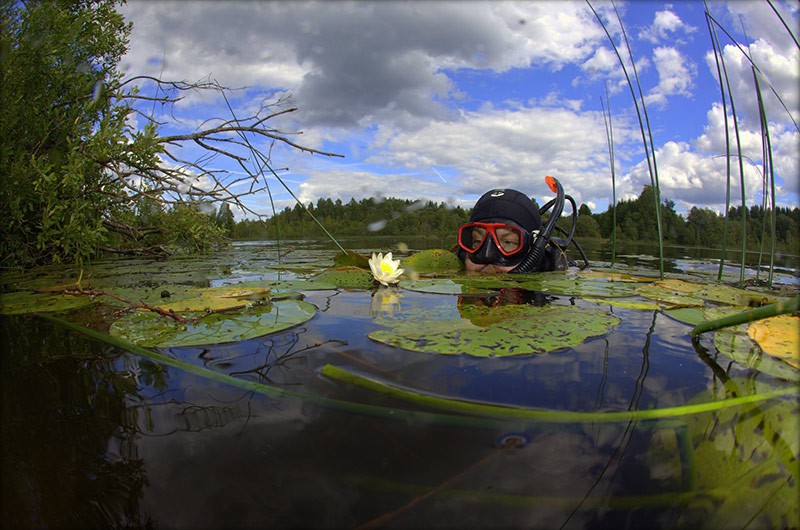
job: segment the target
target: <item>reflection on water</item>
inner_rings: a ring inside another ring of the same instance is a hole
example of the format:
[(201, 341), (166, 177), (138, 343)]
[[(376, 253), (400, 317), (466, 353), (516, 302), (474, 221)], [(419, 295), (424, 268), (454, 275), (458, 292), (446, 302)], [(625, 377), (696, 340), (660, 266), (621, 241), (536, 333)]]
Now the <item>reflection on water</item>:
[[(748, 369), (717, 353), (711, 340), (691, 341), (686, 326), (660, 312), (608, 307), (621, 321), (613, 330), (573, 348), (518, 358), (479, 358), (411, 352), (390, 347), (366, 337), (386, 319), (441, 306), (464, 315), (506, 304), (597, 306), (578, 298), (509, 289), (486, 296), (453, 296), (389, 289), (375, 291), (307, 291), (304, 298), (320, 309), (316, 318), (285, 332), (238, 343), (165, 350), (170, 355), (239, 378), (294, 390), (302, 397), (277, 399), (226, 385), (99, 344), (34, 317), (0, 317), (3, 345), (2, 491), (3, 527), (98, 528), (654, 528), (793, 527), (797, 520), (799, 436), (797, 395), (651, 420), (552, 422), (455, 414), (345, 384), (320, 374), (328, 363), (439, 396), (562, 411), (611, 412), (659, 409), (755, 395), (794, 384)], [(238, 267), (243, 277), (259, 274), (255, 265), (241, 261)], [(272, 247), (245, 246), (266, 261)], [(79, 313), (84, 321), (92, 321), (92, 308)]]

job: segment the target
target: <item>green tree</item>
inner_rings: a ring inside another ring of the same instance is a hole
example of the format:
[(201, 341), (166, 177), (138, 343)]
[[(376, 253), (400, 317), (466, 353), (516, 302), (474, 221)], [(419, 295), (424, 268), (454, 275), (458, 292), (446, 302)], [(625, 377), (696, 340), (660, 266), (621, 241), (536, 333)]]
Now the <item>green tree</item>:
[[(32, 265), (56, 261), (83, 261), (114, 244), (135, 247), (143, 242), (142, 227), (150, 239), (161, 237), (162, 242), (188, 241), (190, 248), (200, 248), (191, 239), (165, 233), (176, 228), (166, 224), (161, 232), (139, 225), (138, 211), (144, 196), (161, 204), (160, 210), (204, 226), (193, 227), (192, 232), (214, 235), (215, 218), (205, 215), (183, 215), (181, 206), (197, 207), (208, 202), (228, 202), (246, 210), (239, 196), (228, 191), (242, 180), (250, 180), (250, 193), (258, 193), (267, 187), (258, 171), (239, 177), (206, 166), (207, 161), (223, 156), (236, 163), (257, 158), (261, 166), (270, 158), (251, 146), (280, 142), (297, 149), (329, 156), (339, 156), (299, 146), (268, 124), (270, 119), (295, 110), (284, 100), (262, 103), (254, 115), (204, 121), (204, 127), (187, 134), (160, 135), (161, 125), (137, 106), (141, 103), (174, 105), (185, 91), (209, 90), (224, 94), (228, 89), (214, 82), (189, 83), (165, 81), (144, 76), (124, 77), (117, 65), (127, 49), (131, 27), (116, 9), (122, 0), (45, 0), (18, 3), (5, 0), (1, 3), (0, 82), (0, 207), (1, 214), (0, 265)], [(207, 150), (189, 161), (176, 155), (188, 142)], [(156, 86), (155, 96), (143, 97), (138, 84)], [(129, 119), (133, 114), (146, 123), (136, 129)], [(212, 184), (208, 188), (193, 185), (199, 178)]]

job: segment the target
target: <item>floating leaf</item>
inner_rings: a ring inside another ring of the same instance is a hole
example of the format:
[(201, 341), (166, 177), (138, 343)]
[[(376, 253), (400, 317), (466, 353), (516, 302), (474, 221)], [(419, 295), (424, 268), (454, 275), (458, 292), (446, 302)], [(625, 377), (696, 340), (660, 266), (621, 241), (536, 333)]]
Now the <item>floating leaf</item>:
[(59, 293), (37, 293), (29, 291), (17, 291), (19, 292), (8, 293), (0, 295), (0, 314), (21, 314), (37, 312), (53, 312), (70, 310), (90, 304), (94, 301), (87, 296), (77, 295), (70, 295)]
[(539, 273), (535, 275), (528, 275), (526, 280), (520, 283), (519, 287), (529, 290), (558, 295), (599, 297), (612, 298), (632, 296), (636, 294), (634, 285), (630, 282), (591, 280), (580, 278), (574, 273), (552, 272), (554, 273)]
[(661, 309), (659, 305), (651, 301), (631, 300), (623, 300), (615, 299), (611, 300), (598, 298), (584, 297), (583, 300), (600, 305), (610, 306), (614, 308), (632, 309), (649, 311)]
[(481, 283), (479, 280), (461, 279), (456, 280), (450, 279), (422, 279), (409, 282), (403, 284), (404, 289), (420, 292), (439, 294), (450, 294), (454, 295), (465, 294), (488, 294), (492, 293), (505, 284), (498, 282), (485, 281)]
[(365, 269), (369, 269), (369, 265), (368, 263), (369, 259), (366, 255), (359, 254), (351, 250), (346, 253), (338, 253), (333, 259), (335, 267), (357, 267)]
[(167, 311), (186, 312), (212, 310), (216, 311), (234, 308), (256, 302), (262, 302), (269, 299), (270, 289), (249, 289), (238, 285), (198, 289), (192, 289), (193, 296), (157, 306)]
[(365, 289), (369, 289), (373, 286), (374, 280), (371, 272), (357, 267), (342, 267), (340, 268), (333, 268), (325, 271), (314, 277), (315, 281), (330, 283), (340, 288)]
[[(800, 381), (800, 373), (792, 367), (778, 359), (766, 354), (748, 335), (748, 324), (741, 324), (736, 326), (729, 327), (718, 330), (714, 333), (713, 339), (716, 349), (722, 354), (745, 366), (779, 378), (791, 380)], [(726, 312), (716, 308), (712, 308), (707, 311), (707, 315), (713, 318), (718, 318), (730, 314), (730, 310)]]
[[(669, 285), (660, 281), (654, 283), (640, 286), (636, 288), (636, 293), (648, 298), (668, 307), (702, 307), (706, 304), (703, 299), (696, 296), (692, 296), (683, 290), (679, 291), (670, 288)], [(664, 280), (671, 282), (676, 280)]]
[(403, 260), (402, 265), (405, 268), (407, 276), (414, 273), (420, 274), (431, 273), (439, 273), (459, 271), (464, 267), (461, 262), (452, 252), (441, 249), (430, 249), (420, 251)]
[(259, 306), (233, 313), (213, 313), (205, 316), (201, 313), (188, 313), (187, 316), (198, 319), (186, 324), (181, 324), (152, 312), (136, 311), (122, 317), (111, 325), (110, 334), (123, 340), (147, 347), (197, 346), (239, 341), (273, 333), (295, 326), (313, 317), (316, 313), (316, 308), (312, 304), (302, 301), (289, 300), (275, 302), (266, 306)]
[(600, 269), (596, 269), (594, 270), (583, 270), (577, 272), (577, 276), (581, 278), (588, 279), (624, 282), (637, 283), (649, 283), (654, 281), (652, 277), (639, 276), (623, 273)]
[(779, 316), (753, 322), (748, 326), (748, 336), (759, 344), (765, 353), (779, 359), (796, 368), (800, 368), (800, 317), (788, 315)]
[(688, 307), (686, 308), (678, 308), (665, 310), (664, 313), (674, 319), (687, 324), (695, 326), (706, 319), (704, 308), (692, 307)]
[(609, 315), (605, 311), (558, 305), (537, 306), (527, 305), (505, 305), (494, 307), (487, 307), (480, 304), (463, 304), (457, 309), (451, 305), (445, 305), (429, 310), (418, 309), (404, 312), (402, 318), (379, 320), (386, 328), (369, 333), (370, 338), (392, 346), (414, 351), (447, 354), (467, 354), (480, 357), (528, 355), (551, 351), (580, 344), (590, 337), (601, 335), (620, 322), (619, 318)]
[(729, 305), (758, 307), (762, 305), (776, 302), (778, 298), (766, 294), (717, 284), (702, 284), (676, 279), (665, 279), (638, 288), (637, 292), (642, 295), (658, 301), (677, 305), (690, 306), (703, 305), (705, 300)]

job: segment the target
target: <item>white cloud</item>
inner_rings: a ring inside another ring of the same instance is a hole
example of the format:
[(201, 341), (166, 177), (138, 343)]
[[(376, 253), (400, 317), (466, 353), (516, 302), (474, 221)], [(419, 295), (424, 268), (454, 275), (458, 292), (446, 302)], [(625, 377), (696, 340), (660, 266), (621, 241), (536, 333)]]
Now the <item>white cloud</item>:
[(691, 96), (691, 90), (693, 86), (693, 78), (696, 73), (696, 68), (680, 51), (672, 47), (657, 47), (653, 53), (653, 59), (658, 75), (658, 85), (647, 95), (648, 103), (662, 106), (666, 105), (668, 97), (676, 95)]
[(639, 37), (655, 44), (665, 40), (672, 39), (676, 34), (681, 33), (689, 34), (697, 30), (683, 22), (680, 17), (670, 10), (656, 11), (652, 25), (640, 31)]

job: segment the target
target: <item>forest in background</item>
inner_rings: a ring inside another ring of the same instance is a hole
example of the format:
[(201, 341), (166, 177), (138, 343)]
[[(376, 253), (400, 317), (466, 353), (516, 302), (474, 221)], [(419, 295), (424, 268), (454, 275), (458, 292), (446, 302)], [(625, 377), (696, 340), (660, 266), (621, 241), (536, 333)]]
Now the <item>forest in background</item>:
[[(309, 212), (335, 237), (374, 235), (427, 235), (443, 239), (456, 232), (459, 226), (469, 219), (470, 210), (441, 203), (405, 200), (395, 198), (351, 200), (347, 202), (325, 198), (304, 207), (298, 204), (281, 212), (266, 220), (245, 220), (235, 223), (229, 210), (221, 211), (220, 221), (229, 237), (235, 240), (257, 240), (294, 239), (326, 237)], [(661, 204), (664, 241), (669, 244), (717, 248), (721, 247), (725, 230), (726, 217), (706, 208), (693, 207), (685, 217), (676, 212), (674, 202), (667, 200)], [(658, 241), (652, 188), (646, 185), (637, 199), (619, 201), (616, 206), (616, 239), (626, 241)], [(800, 249), (800, 208), (776, 208), (776, 248), (796, 255)], [(594, 213), (584, 204), (579, 207), (575, 237), (611, 239), (614, 213), (613, 206), (601, 213)], [(747, 247), (756, 250), (763, 241), (767, 250), (770, 240), (769, 211), (759, 206), (751, 206), (747, 212)], [(730, 208), (727, 231), (728, 245), (741, 243), (741, 206)], [(571, 225), (571, 216), (566, 214), (558, 223), (566, 231)], [(569, 205), (564, 210), (569, 214)]]

